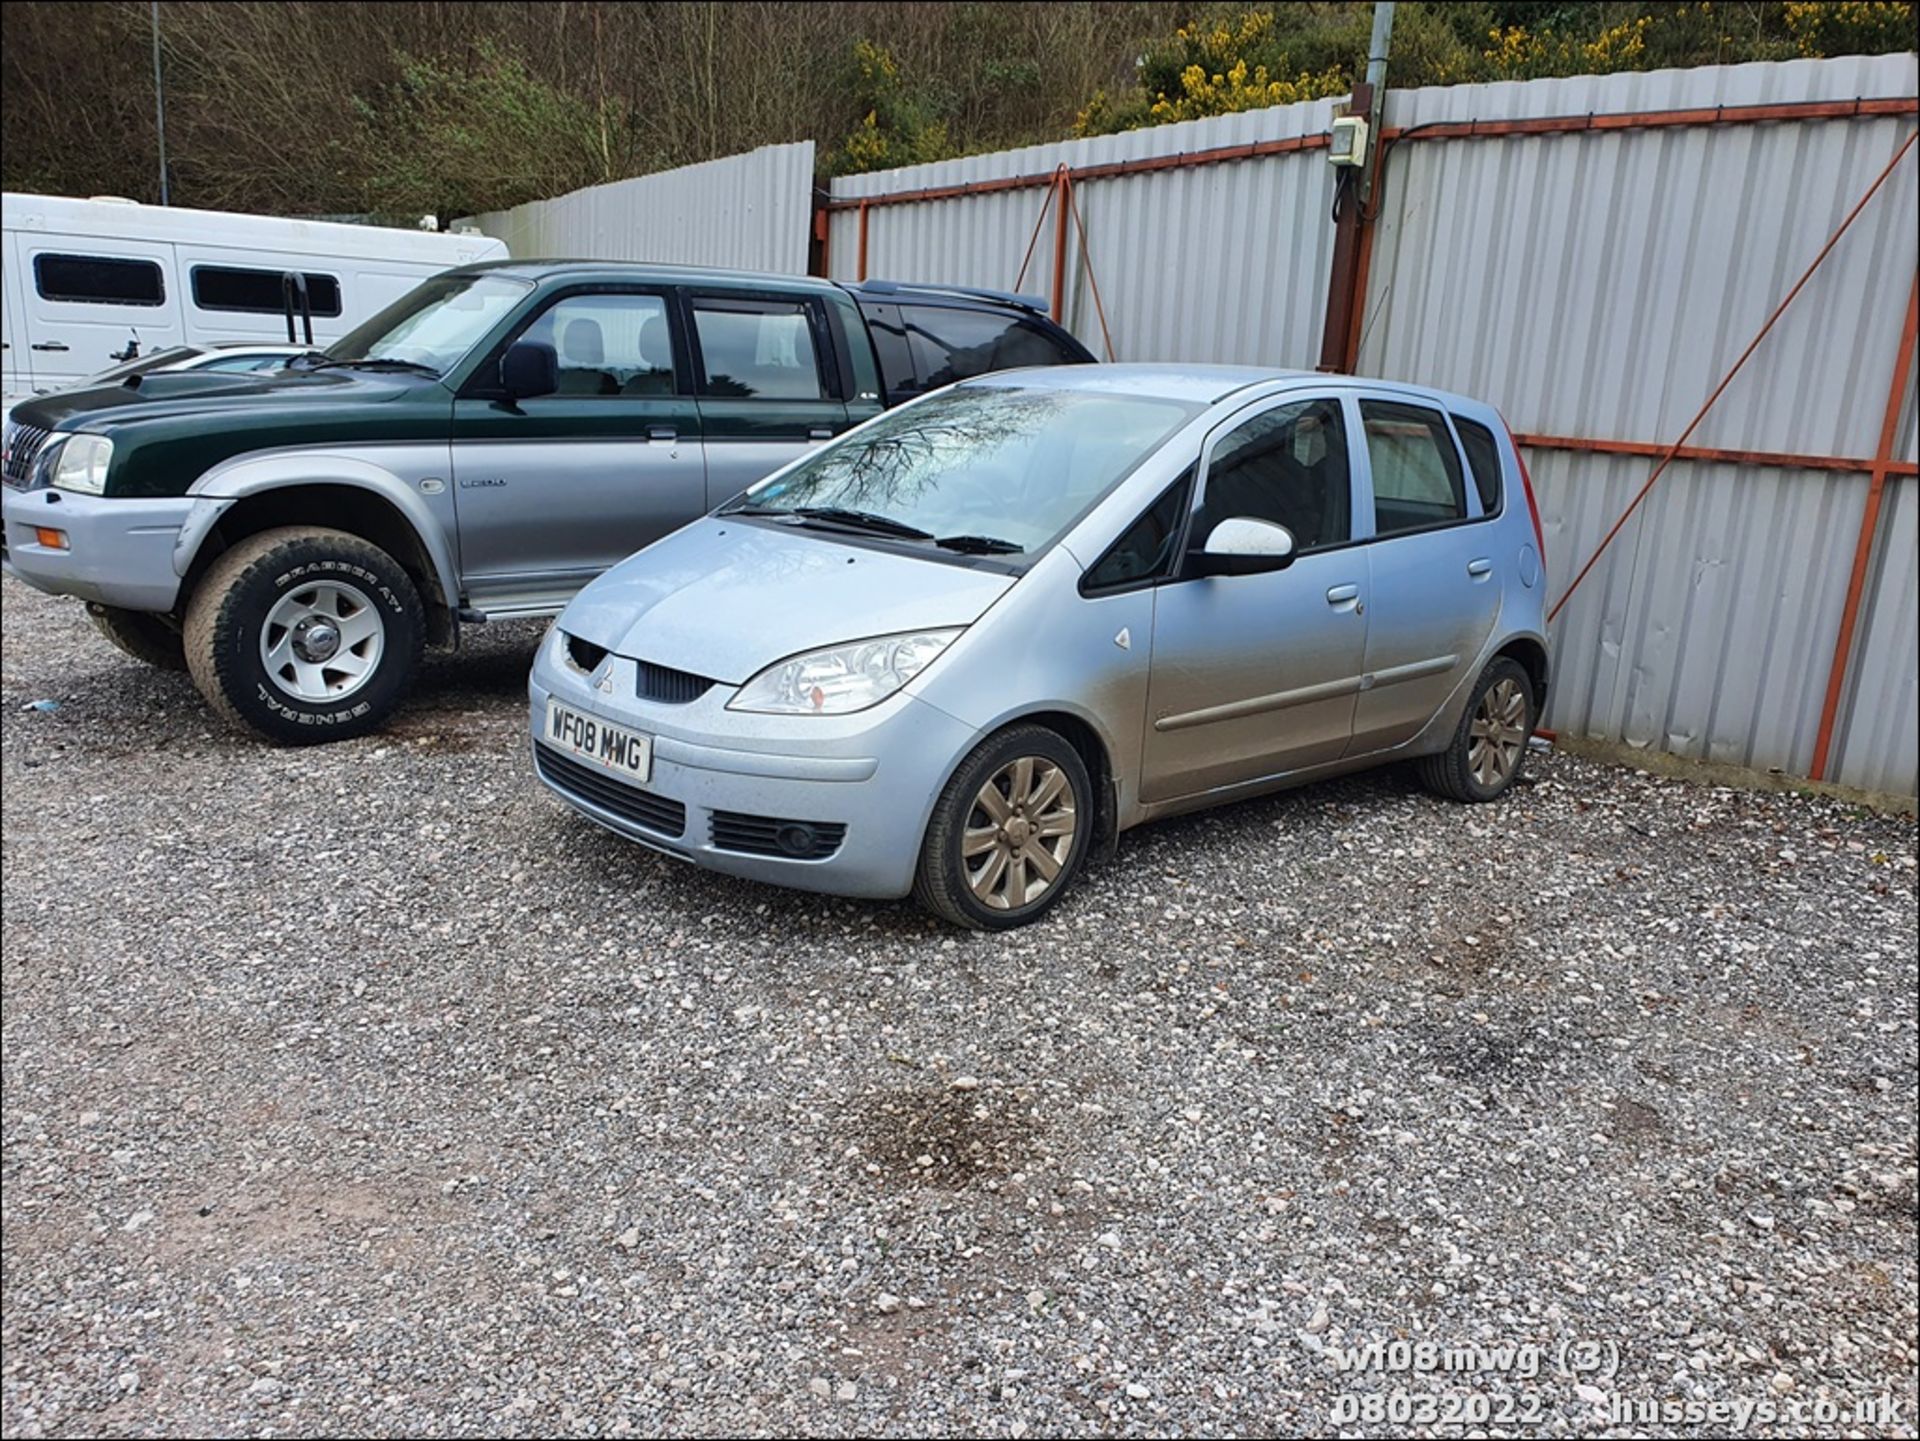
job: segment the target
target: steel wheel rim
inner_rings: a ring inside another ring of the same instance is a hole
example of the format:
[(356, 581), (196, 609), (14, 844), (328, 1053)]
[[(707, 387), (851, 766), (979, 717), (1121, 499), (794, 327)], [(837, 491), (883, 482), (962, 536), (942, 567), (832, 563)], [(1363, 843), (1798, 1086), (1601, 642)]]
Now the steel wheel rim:
[(994, 910), (1014, 910), (1037, 902), (1055, 885), (1069, 861), (1077, 836), (1077, 798), (1065, 768), (1046, 758), (1026, 756), (1008, 762), (982, 785), (970, 808), (961, 837), (961, 866), (967, 884), (977, 901)]
[(1483, 695), (1470, 726), (1469, 771), (1480, 785), (1489, 788), (1506, 782), (1517, 769), (1528, 741), (1527, 702), (1523, 688), (1511, 677), (1502, 677)]
[(328, 580), (297, 587), (283, 594), (270, 609), (262, 627), (259, 644), (262, 663), (270, 680), (285, 694), (305, 702), (330, 702), (350, 696), (363, 687), (377, 670), (384, 649), (385, 629), (383, 615), (363, 591), (345, 582)]

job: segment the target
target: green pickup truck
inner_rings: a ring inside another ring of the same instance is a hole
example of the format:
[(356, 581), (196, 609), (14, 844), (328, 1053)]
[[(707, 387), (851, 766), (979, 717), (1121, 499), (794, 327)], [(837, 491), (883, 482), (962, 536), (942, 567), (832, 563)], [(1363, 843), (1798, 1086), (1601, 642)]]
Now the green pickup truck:
[(39, 590), (81, 598), (106, 637), (142, 662), (187, 670), (215, 710), (275, 741), (310, 744), (377, 729), (404, 696), (425, 645), (455, 645), (462, 623), (553, 614), (593, 576), (889, 404), (986, 370), (1093, 360), (1029, 298), (988, 292), (595, 262), (506, 262), (467, 266), (436, 277), (329, 348), (268, 375), (158, 374), (20, 403), (9, 420), (0, 468), (5, 568)]

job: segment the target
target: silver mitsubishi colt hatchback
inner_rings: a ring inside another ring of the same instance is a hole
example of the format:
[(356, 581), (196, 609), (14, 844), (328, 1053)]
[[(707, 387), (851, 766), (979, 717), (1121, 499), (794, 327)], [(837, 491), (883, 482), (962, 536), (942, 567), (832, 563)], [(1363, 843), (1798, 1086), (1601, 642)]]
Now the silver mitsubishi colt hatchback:
[(1525, 469), (1497, 411), (1463, 397), (1397, 384), (1239, 368), (1114, 365), (999, 373), (944, 389), (865, 423), (611, 569), (574, 598), (539, 649), (530, 679), (533, 758), (541, 780), (591, 820), (644, 844), (728, 873), (840, 895), (917, 898), (955, 925), (1003, 929), (1041, 916), (1120, 832), (1146, 821), (1384, 762), (1416, 759), (1429, 786), (1461, 801), (1492, 801), (1515, 781), (1548, 686), (1542, 531)]

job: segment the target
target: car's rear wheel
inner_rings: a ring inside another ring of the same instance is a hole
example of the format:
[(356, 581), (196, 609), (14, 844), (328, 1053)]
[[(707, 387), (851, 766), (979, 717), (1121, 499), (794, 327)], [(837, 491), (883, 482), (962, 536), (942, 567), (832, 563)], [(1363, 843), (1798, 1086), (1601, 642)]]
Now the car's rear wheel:
[(377, 729), (402, 699), (420, 660), (425, 620), (417, 590), (405, 570), (387, 552), (353, 535), (324, 527), (279, 527), (244, 539), (219, 557), (196, 589), (185, 617), (185, 653), (195, 684), (222, 716), (279, 743), (310, 744), (352, 738)]
[(922, 906), (955, 925), (976, 929), (1006, 929), (1031, 922), (1056, 904), (1077, 875), (1092, 834), (1092, 798), (1086, 765), (1074, 747), (1056, 732), (1039, 725), (1021, 723), (988, 737), (962, 761), (937, 801), (924, 839), (914, 891)]
[(187, 669), (181, 630), (165, 616), (89, 602), (86, 609), (96, 629), (119, 650), (137, 661), (166, 670), (183, 671)]
[(1473, 803), (1490, 801), (1505, 793), (1522, 772), (1535, 722), (1533, 686), (1525, 668), (1504, 655), (1490, 662), (1481, 675), (1455, 733), (1446, 750), (1419, 761), (1420, 778), (1429, 789), (1448, 798)]

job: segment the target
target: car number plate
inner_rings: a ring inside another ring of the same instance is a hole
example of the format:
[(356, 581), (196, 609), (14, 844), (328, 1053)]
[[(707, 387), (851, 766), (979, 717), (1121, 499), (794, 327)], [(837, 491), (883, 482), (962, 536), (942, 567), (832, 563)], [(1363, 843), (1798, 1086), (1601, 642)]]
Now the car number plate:
[(639, 782), (647, 781), (650, 775), (652, 746), (651, 737), (576, 710), (551, 699), (547, 708), (545, 734), (548, 741), (561, 748)]

